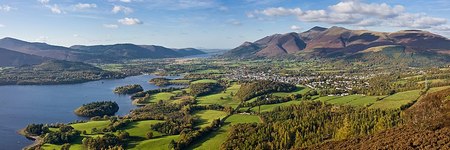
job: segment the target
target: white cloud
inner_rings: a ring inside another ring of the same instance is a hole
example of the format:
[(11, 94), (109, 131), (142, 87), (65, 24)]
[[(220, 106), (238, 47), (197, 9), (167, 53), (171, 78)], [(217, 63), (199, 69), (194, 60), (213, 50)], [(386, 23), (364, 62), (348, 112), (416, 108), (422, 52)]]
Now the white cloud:
[(85, 3), (79, 3), (75, 5), (74, 4), (74, 8), (77, 10), (89, 9), (93, 8), (97, 8), (97, 5), (92, 3), (93, 4)]
[(119, 19), (118, 22), (124, 25), (134, 25), (143, 24), (143, 22), (136, 18), (122, 18), (124, 19)]
[(329, 9), (315, 10), (303, 10), (300, 8), (286, 8), (282, 7), (274, 8), (269, 8), (262, 10), (256, 10), (247, 14), (247, 17), (260, 19), (264, 17), (295, 16), (298, 20), (306, 22), (315, 22), (333, 24), (339, 24), (352, 25), (360, 27), (364, 27), (382, 25), (397, 27), (424, 29), (431, 29), (437, 26), (447, 25), (447, 19), (443, 18), (432, 17), (425, 14), (417, 13), (408, 13), (404, 6), (398, 5), (392, 6), (385, 3), (365, 3), (359, 0), (344, 0), (336, 4), (326, 7)]
[(66, 13), (56, 4), (52, 5), (46, 5), (46, 7), (50, 9), (52, 13), (57, 14), (61, 14)]
[(426, 29), (447, 24), (447, 19), (441, 18), (431, 17), (424, 14), (416, 14), (406, 13), (399, 16), (388, 21), (387, 23), (392, 26), (401, 27), (406, 27), (422, 29)]
[(117, 13), (122, 12), (125, 14), (129, 14), (133, 12), (133, 9), (132, 9), (128, 7), (118, 5), (114, 5), (116, 6), (113, 6), (112, 11), (113, 13)]
[(0, 28), (2, 28), (6, 26), (2, 24), (1, 25), (0, 23)]
[(291, 30), (298, 31), (302, 29), (301, 27), (294, 25), (293, 24), (290, 28)]
[(371, 3), (369, 4), (361, 2), (357, 0), (353, 1), (344, 1), (337, 4), (329, 7), (330, 9), (331, 10), (337, 13), (354, 14), (369, 15), (373, 15), (383, 17), (394, 17), (399, 15), (404, 12), (405, 8), (403, 6), (399, 5), (393, 6), (389, 6), (388, 4), (384, 3), (379, 4), (375, 3)]
[(434, 30), (443, 31), (450, 31), (450, 26), (448, 25), (446, 26), (438, 26), (433, 28)]
[(49, 0), (38, 0), (38, 2), (40, 2), (42, 4), (47, 4), (51, 1)]
[(271, 8), (265, 9), (261, 11), (259, 11), (257, 10), (253, 12), (255, 13), (250, 15), (259, 14), (261, 14), (267, 16), (271, 16), (271, 17), (275, 16), (279, 16), (296, 15), (301, 15), (303, 13), (301, 9), (300, 8), (286, 9), (288, 8), (278, 7), (276, 8)]
[(122, 2), (128, 3), (132, 2), (132, 0), (119, 0)]
[(115, 24), (104, 24), (103, 27), (111, 29), (117, 29), (119, 26)]
[(0, 12), (8, 12), (12, 10), (13, 8), (8, 5), (0, 5)]

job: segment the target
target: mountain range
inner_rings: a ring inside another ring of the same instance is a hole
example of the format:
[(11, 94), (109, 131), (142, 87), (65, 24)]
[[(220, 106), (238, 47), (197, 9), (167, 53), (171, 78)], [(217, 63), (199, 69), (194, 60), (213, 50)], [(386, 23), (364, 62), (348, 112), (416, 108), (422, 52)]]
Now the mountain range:
[(11, 66), (32, 65), (41, 63), (46, 60), (61, 60), (81, 62), (111, 62), (134, 59), (148, 59), (171, 58), (175, 58), (194, 55), (205, 54), (203, 51), (191, 48), (179, 49), (168, 48), (160, 46), (152, 45), (119, 44), (109, 45), (100, 45), (88, 46), (78, 45), (67, 47), (51, 45), (44, 43), (38, 43), (28, 42), (12, 38), (4, 38), (0, 40), (0, 66)]
[(407, 61), (421, 60), (426, 59), (434, 59), (439, 62), (440, 61), (449, 62), (450, 46), (450, 39), (430, 32), (418, 30), (405, 30), (391, 33), (387, 32), (380, 32), (364, 30), (351, 30), (344, 28), (335, 26), (330, 28), (316, 27), (301, 33), (295, 33), (277, 34), (265, 37), (254, 42), (246, 42), (239, 46), (223, 54), (222, 57), (235, 58), (277, 58), (285, 56), (295, 56), (305, 58), (337, 58), (346, 60), (361, 61), (369, 61), (376, 58), (384, 59), (397, 58), (408, 59)]

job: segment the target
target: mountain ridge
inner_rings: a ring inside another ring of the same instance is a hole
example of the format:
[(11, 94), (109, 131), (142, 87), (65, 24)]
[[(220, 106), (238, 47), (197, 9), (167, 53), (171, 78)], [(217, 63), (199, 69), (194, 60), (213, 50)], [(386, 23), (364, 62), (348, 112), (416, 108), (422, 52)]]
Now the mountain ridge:
[(365, 50), (372, 48), (380, 47), (390, 45), (397, 45), (405, 47), (405, 53), (411, 54), (426, 53), (431, 55), (450, 54), (450, 39), (427, 31), (417, 30), (403, 30), (395, 32), (381, 32), (366, 30), (352, 30), (341, 27), (335, 26), (327, 28), (316, 26), (304, 32), (298, 33), (294, 32), (283, 34), (276, 34), (264, 37), (254, 42), (247, 42), (237, 47), (226, 52), (223, 57), (244, 59), (249, 58), (276, 58), (288, 55), (301, 56), (309, 58), (340, 58), (345, 59), (356, 54), (359, 54)]
[(150, 45), (137, 45), (129, 43), (120, 44), (87, 46), (83, 45), (76, 45), (69, 47), (60, 46), (47, 44), (48, 43), (29, 42), (13, 38), (7, 37), (0, 40), (0, 48), (6, 49), (20, 53), (53, 59), (60, 60), (83, 62), (111, 62), (134, 59), (150, 59), (171, 58), (175, 58), (201, 54), (205, 54), (203, 51), (191, 48), (176, 49), (163, 47), (164, 46)]

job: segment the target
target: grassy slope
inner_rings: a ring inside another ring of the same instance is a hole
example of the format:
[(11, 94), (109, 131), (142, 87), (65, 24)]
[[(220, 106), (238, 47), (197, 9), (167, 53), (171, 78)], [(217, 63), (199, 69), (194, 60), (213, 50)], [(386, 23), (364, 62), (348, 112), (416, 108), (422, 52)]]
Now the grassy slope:
[[(199, 97), (198, 98), (198, 104), (206, 104), (204, 105), (213, 104), (217, 104), (225, 106), (230, 106), (234, 108), (235, 108), (238, 106), (239, 102), (238, 100), (234, 100), (233, 97), (232, 95), (231, 97), (231, 93), (236, 94), (240, 87), (240, 85), (234, 84), (232, 86), (228, 88), (223, 92), (222, 92), (215, 94)], [(223, 99), (220, 98), (222, 97)]]
[[(137, 137), (137, 139), (141, 139), (141, 140), (145, 138), (147, 132), (151, 131), (150, 127), (150, 125), (163, 121), (151, 120), (145, 120), (147, 121), (142, 121), (134, 122), (130, 124), (126, 127), (121, 130), (128, 132), (129, 132), (131, 137), (132, 136)], [(92, 134), (91, 133), (92, 128), (95, 128), (100, 129), (106, 127), (109, 123), (109, 121), (88, 121), (90, 122), (83, 123), (79, 123), (71, 125), (73, 127), (77, 130), (83, 131), (83, 130), (87, 131), (88, 134)], [(81, 142), (83, 137), (86, 136), (94, 137), (97, 136), (101, 136), (101, 134), (95, 134), (93, 135), (81, 135), (83, 136), (73, 143), (71, 143), (71, 149), (78, 150), (84, 149)], [(151, 132), (153, 132), (155, 137), (159, 137), (161, 138), (153, 139), (151, 140), (154, 141), (162, 141), (167, 140), (168, 136), (166, 137), (161, 137), (164, 134), (154, 131)], [(46, 144), (42, 147), (45, 149), (53, 150), (54, 149), (59, 150), (61, 147), (61, 145), (47, 144)], [(146, 141), (134, 141), (130, 142), (129, 147), (126, 149), (130, 148), (137, 147), (136, 145), (140, 145), (145, 142), (149, 142), (149, 140), (144, 140)], [(170, 142), (171, 138), (169, 141)]]
[(450, 88), (450, 86), (442, 86), (444, 87), (440, 87), (430, 88), (428, 92), (429, 93), (431, 93), (443, 90), (449, 88)]
[[(302, 102), (300, 101), (290, 101), (288, 102), (275, 104), (265, 105), (261, 105), (261, 112), (265, 112), (274, 110), (276, 107), (283, 106), (288, 106), (294, 104), (298, 104)], [(259, 111), (259, 107), (257, 106), (250, 109), (253, 110), (251, 111), (257, 112)]]
[(258, 116), (250, 115), (246, 115), (236, 114), (229, 117), (225, 120), (224, 125), (218, 130), (206, 136), (202, 139), (198, 141), (190, 148), (188, 149), (207, 150), (215, 150), (220, 149), (221, 144), (226, 140), (227, 136), (227, 132), (231, 125), (239, 123), (248, 123), (261, 122)]
[(208, 79), (201, 79), (203, 80), (199, 80), (192, 82), (191, 83), (191, 84), (202, 83), (217, 83), (217, 81), (216, 80)]
[(154, 131), (153, 131), (150, 128), (151, 125), (161, 122), (163, 122), (164, 121), (154, 120), (147, 120), (143, 121), (140, 121), (131, 123), (131, 124), (121, 130), (128, 132), (130, 135), (131, 136), (143, 138), (146, 138), (146, 133), (150, 131), (154, 132), (153, 133), (154, 137), (158, 137), (163, 135), (164, 134)]
[(137, 143), (137, 145), (133, 147), (128, 148), (130, 149), (137, 150), (169, 150), (169, 148), (168, 146), (171, 140), (177, 140), (179, 136), (180, 135), (174, 135), (172, 136), (166, 136), (159, 138), (147, 140)]
[(403, 105), (404, 105), (412, 101), (417, 99), (420, 95), (420, 90), (411, 90), (413, 91), (400, 92), (393, 95), (387, 97), (380, 101), (375, 102), (374, 104), (369, 107), (371, 108), (390, 109), (394, 109), (399, 108)]
[(200, 121), (196, 123), (196, 125), (202, 127), (202, 128), (210, 125), (214, 119), (223, 118), (227, 115), (227, 113), (222, 111), (212, 110), (203, 110), (195, 113), (194, 115), (199, 117), (200, 119)]
[(104, 121), (91, 121), (84, 123), (79, 123), (70, 125), (76, 130), (82, 131), (86, 131), (88, 133), (86, 134), (91, 134), (92, 127), (93, 128), (95, 128), (100, 129), (106, 127), (107, 127), (110, 122), (111, 121), (108, 120)]
[(320, 97), (315, 100), (317, 100), (325, 102), (332, 104), (344, 105), (363, 106), (367, 106), (372, 104), (376, 102), (378, 97), (379, 98), (386, 97), (384, 96), (373, 96), (355, 95), (350, 95), (348, 96), (330, 96)]

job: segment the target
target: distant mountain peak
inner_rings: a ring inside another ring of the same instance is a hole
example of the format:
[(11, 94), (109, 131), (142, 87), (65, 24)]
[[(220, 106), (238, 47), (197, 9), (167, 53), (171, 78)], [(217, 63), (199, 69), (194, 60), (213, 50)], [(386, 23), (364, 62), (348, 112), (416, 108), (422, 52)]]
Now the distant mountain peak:
[(450, 59), (450, 40), (444, 37), (427, 31), (415, 30), (405, 30), (391, 33), (387, 32), (378, 32), (366, 30), (352, 30), (341, 27), (335, 26), (327, 28), (317, 26), (301, 33), (296, 33), (274, 34), (270, 36), (267, 36), (252, 43), (247, 42), (234, 49), (229, 51), (224, 54), (225, 57), (251, 58), (256, 57), (276, 57), (286, 55), (296, 55), (300, 52), (302, 57), (343, 58), (371, 48), (377, 48), (390, 45), (396, 45), (404, 47), (405, 52), (423, 53), (422, 52), (434, 54), (449, 54)]
[(318, 26), (314, 26), (314, 27), (306, 31), (306, 32), (315, 31), (324, 31), (328, 29), (328, 28)]

